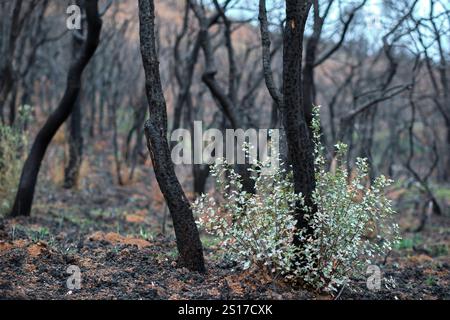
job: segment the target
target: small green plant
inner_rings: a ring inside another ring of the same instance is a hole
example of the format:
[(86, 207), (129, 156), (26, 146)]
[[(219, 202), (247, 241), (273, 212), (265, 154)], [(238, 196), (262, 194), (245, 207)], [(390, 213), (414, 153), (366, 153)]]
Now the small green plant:
[[(384, 190), (392, 182), (383, 176), (378, 177), (371, 184), (368, 177), (368, 162), (364, 159), (356, 159), (356, 171), (351, 176), (346, 168), (347, 147), (343, 144), (336, 145), (335, 165), (328, 171), (320, 139), (320, 125), (317, 107), (315, 110), (315, 116), (312, 124), (315, 144), (315, 166), (316, 188), (312, 198), (318, 210), (306, 217), (307, 221), (313, 232), (295, 229), (296, 220), (293, 215), (297, 205), (305, 206), (302, 196), (294, 192), (292, 174), (284, 169), (278, 169), (267, 175), (261, 175), (261, 169), (266, 164), (258, 162), (250, 170), (255, 181), (255, 194), (250, 194), (243, 191), (241, 178), (225, 160), (218, 161), (212, 168), (212, 173), (223, 196), (220, 200), (210, 196), (203, 195), (193, 204), (193, 210), (199, 217), (198, 223), (209, 233), (218, 236), (227, 256), (246, 268), (266, 268), (270, 273), (283, 276), (289, 280), (299, 281), (318, 291), (334, 292), (351, 277), (363, 274), (364, 268), (391, 250), (398, 240), (398, 225), (392, 221), (394, 213), (391, 203), (384, 195)], [(293, 239), (296, 235), (300, 238), (302, 246), (293, 246)], [(312, 208), (304, 208), (310, 212)]]
[(140, 226), (138, 236), (143, 239), (146, 240), (153, 241), (154, 239), (154, 235), (145, 228), (141, 227)]
[(32, 241), (36, 243), (41, 241), (45, 241), (47, 239), (51, 237), (49, 229), (45, 227), (42, 227), (36, 230), (30, 230), (28, 233)]
[(409, 238), (403, 238), (399, 241), (396, 243), (395, 248), (401, 250), (412, 250), (414, 246), (416, 246), (422, 244), (423, 240), (420, 234), (415, 234), (413, 237)]
[(47, 227), (29, 227), (17, 225), (13, 225), (11, 228), (11, 237), (13, 241), (25, 237), (31, 240), (33, 243), (44, 242), (48, 243), (51, 246), (53, 246), (55, 242), (55, 238), (54, 236)]
[(28, 121), (31, 110), (29, 106), (24, 106), (19, 109), (19, 114), (16, 125), (12, 126), (0, 123), (0, 215), (8, 214), (11, 209), (17, 189), (22, 167), (25, 159), (27, 148), (27, 144), (26, 134), (23, 124)]
[(435, 286), (437, 284), (437, 280), (435, 276), (430, 275), (426, 278), (426, 282), (427, 286)]
[(444, 243), (440, 244), (436, 244), (432, 246), (431, 246), (430, 250), (431, 256), (435, 257), (444, 256), (448, 256), (449, 254), (449, 245)]
[(396, 245), (396, 249), (404, 250), (407, 249), (412, 249), (414, 245), (414, 240), (411, 238), (404, 238)]

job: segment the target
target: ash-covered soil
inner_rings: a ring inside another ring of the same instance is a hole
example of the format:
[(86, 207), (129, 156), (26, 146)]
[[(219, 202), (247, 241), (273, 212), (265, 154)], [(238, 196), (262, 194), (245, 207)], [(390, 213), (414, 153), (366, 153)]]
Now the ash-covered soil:
[[(0, 219), (0, 299), (336, 299), (329, 295), (320, 295), (273, 279), (260, 273), (240, 270), (222, 259), (214, 239), (203, 237), (207, 267), (207, 274), (201, 274), (178, 267), (176, 260), (176, 247), (168, 216), (163, 228), (160, 216), (150, 213), (146, 197), (130, 187), (110, 187), (107, 194), (100, 192), (87, 193), (56, 189), (41, 193), (30, 218)], [(338, 299), (450, 299), (450, 260), (448, 251), (450, 240), (449, 218), (433, 217), (421, 234), (404, 233), (404, 239), (414, 239), (410, 242), (404, 240), (403, 245), (392, 252), (385, 262), (380, 262), (383, 277), (381, 289), (377, 291), (367, 289), (366, 278), (354, 279), (344, 287)], [(67, 280), (72, 275), (66, 272), (69, 266), (79, 267), (81, 274), (81, 289), (71, 289), (67, 288)]]

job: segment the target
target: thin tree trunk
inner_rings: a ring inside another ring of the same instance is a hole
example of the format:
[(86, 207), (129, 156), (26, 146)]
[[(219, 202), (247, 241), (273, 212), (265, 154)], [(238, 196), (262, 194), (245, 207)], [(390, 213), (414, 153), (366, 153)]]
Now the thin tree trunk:
[[(69, 126), (69, 137), (68, 141), (69, 145), (69, 154), (68, 156), (69, 160), (65, 169), (64, 176), (64, 188), (70, 189), (76, 186), (82, 161), (83, 143), (82, 128), (81, 121), (82, 123), (81, 98), (81, 91), (80, 91), (73, 107), (73, 111), (70, 117)], [(82, 41), (74, 36), (72, 40), (73, 59), (76, 59), (76, 54), (82, 50)]]
[(146, 92), (149, 105), (149, 111), (150, 119), (145, 122), (145, 130), (147, 142), (154, 168), (156, 178), (170, 211), (173, 221), (179, 255), (179, 263), (191, 270), (204, 272), (205, 270), (202, 246), (190, 205), (176, 176), (167, 138), (167, 112), (159, 72), (159, 62), (156, 51), (155, 38), (155, 17), (153, 0), (139, 0), (140, 37), (142, 58), (145, 71), (146, 83)]
[(10, 104), (9, 118), (9, 122), (11, 126), (13, 125), (16, 119), (16, 110), (17, 96), (17, 92), (18, 90), (17, 85), (15, 85), (11, 92), (10, 99), (9, 105)]
[(23, 0), (19, 0), (15, 2), (12, 12), (11, 24), (10, 29), (10, 33), (7, 40), (7, 49), (5, 53), (6, 57), (5, 56), (3, 65), (0, 65), (0, 114), (1, 120), (4, 120), (4, 108), (11, 90), (13, 89), (14, 81), (15, 81), (13, 73), (14, 73), (12, 65), (15, 50), (18, 37), (23, 26), (23, 21), (20, 20), (20, 15), (22, 8)]
[(135, 111), (134, 125), (134, 129), (129, 134), (129, 140), (127, 143), (127, 154), (130, 147), (133, 131), (136, 134), (135, 144), (131, 152), (130, 161), (131, 159), (131, 168), (129, 176), (129, 180), (133, 180), (134, 174), (137, 164), (139, 155), (142, 154), (143, 139), (144, 133), (143, 128), (146, 116), (147, 110), (145, 98), (144, 94), (143, 99), (139, 99), (139, 104), (138, 110)]
[(82, 114), (81, 110), (80, 97), (78, 97), (74, 106), (72, 114), (70, 118), (69, 131), (69, 160), (66, 168), (65, 169), (64, 184), (64, 188), (70, 189), (76, 186), (80, 170), (82, 160), (83, 148), (83, 138), (81, 128)]

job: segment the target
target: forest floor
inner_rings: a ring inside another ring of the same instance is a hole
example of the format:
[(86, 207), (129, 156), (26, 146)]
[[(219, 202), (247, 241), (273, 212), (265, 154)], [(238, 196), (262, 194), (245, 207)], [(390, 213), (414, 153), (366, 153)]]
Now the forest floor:
[[(90, 180), (79, 190), (66, 190), (45, 179), (41, 179), (31, 218), (0, 219), (0, 299), (334, 299), (328, 295), (319, 295), (254, 272), (240, 270), (221, 258), (218, 246), (215, 240), (202, 235), (207, 268), (206, 274), (199, 274), (177, 266), (176, 258), (177, 254), (170, 218), (165, 219), (161, 212), (165, 211), (161, 205), (159, 215), (153, 212), (156, 203), (150, 203), (150, 187), (143, 182), (118, 187), (113, 181), (112, 174), (107, 174), (109, 181), (105, 181), (105, 176), (90, 174)], [(367, 289), (365, 278), (354, 279), (344, 287), (338, 299), (450, 299), (450, 217), (432, 216), (422, 233), (402, 232), (403, 239), (399, 246), (388, 256), (384, 264), (380, 262), (383, 277), (381, 289), (377, 291)], [(81, 289), (68, 290), (66, 283), (69, 275), (67, 268), (72, 265), (79, 267), (81, 272)]]

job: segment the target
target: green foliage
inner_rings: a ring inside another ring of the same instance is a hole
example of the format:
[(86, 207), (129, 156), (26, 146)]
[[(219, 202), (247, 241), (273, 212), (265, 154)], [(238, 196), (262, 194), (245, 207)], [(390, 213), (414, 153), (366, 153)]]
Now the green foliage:
[[(295, 231), (295, 220), (291, 214), (295, 207), (296, 201), (302, 202), (302, 197), (295, 194), (291, 180), (286, 174), (285, 169), (279, 169), (269, 175), (262, 175), (256, 174), (252, 176), (255, 183), (255, 194), (250, 194), (243, 190), (240, 176), (224, 161), (212, 166), (212, 175), (216, 178), (217, 184), (223, 196), (219, 205), (214, 198), (203, 195), (194, 203), (193, 209), (200, 217), (199, 223), (208, 232), (221, 238), (220, 246), (226, 248), (226, 253), (229, 258), (235, 261), (240, 262), (244, 269), (254, 266), (262, 267), (272, 273), (281, 273), (286, 275), (290, 272), (292, 260), (295, 256), (297, 248), (293, 244), (293, 238)], [(259, 173), (260, 169), (252, 168), (252, 172)], [(258, 167), (265, 165), (259, 162)]]
[(437, 283), (438, 282), (436, 277), (431, 275), (430, 275), (426, 278), (426, 282), (427, 286), (432, 287), (436, 285)]
[(446, 204), (450, 204), (450, 187), (442, 186), (438, 186), (435, 191), (436, 198), (437, 198), (442, 201), (442, 203)]
[(24, 236), (29, 239), (34, 243), (45, 242), (52, 246), (55, 242), (55, 239), (48, 228), (44, 227), (27, 227), (18, 225), (14, 225), (11, 231), (12, 239), (15, 240), (17, 235)]
[(449, 255), (449, 245), (444, 243), (440, 244), (438, 244), (431, 246), (430, 251), (430, 253), (432, 257), (447, 256)]
[(314, 202), (317, 206), (317, 213), (307, 218), (314, 233), (308, 235), (305, 230), (300, 230), (301, 239), (304, 244), (302, 248), (302, 258), (304, 262), (300, 268), (301, 277), (307, 283), (316, 289), (328, 291), (335, 291), (338, 287), (348, 280), (349, 276), (362, 273), (368, 265), (375, 263), (376, 259), (390, 251), (399, 239), (398, 225), (393, 221), (394, 212), (392, 208), (391, 201), (386, 198), (384, 190), (393, 182), (382, 175), (378, 177), (371, 183), (368, 175), (369, 167), (366, 159), (358, 158), (356, 162), (356, 170), (350, 175), (346, 168), (347, 145), (340, 143), (336, 145), (335, 167), (330, 170), (327, 169), (320, 142), (320, 125), (317, 107), (313, 123), (315, 147), (315, 157), (316, 189), (313, 196)]
[(0, 215), (6, 215), (11, 209), (17, 189), (22, 167), (26, 156), (27, 144), (26, 134), (23, 128), (23, 124), (28, 121), (31, 110), (30, 106), (24, 106), (19, 109), (19, 115), (15, 126), (10, 126), (0, 123)]
[(145, 240), (152, 241), (154, 240), (155, 236), (152, 232), (150, 232), (145, 228), (142, 227), (142, 225), (139, 229), (138, 237), (139, 237)]
[(412, 250), (414, 246), (420, 245), (423, 241), (422, 237), (418, 234), (417, 234), (410, 238), (404, 238), (399, 241), (396, 245), (395, 248), (401, 250)]
[[(307, 222), (314, 232), (310, 233), (306, 230), (296, 230), (293, 214), (297, 205), (304, 206), (303, 197), (294, 192), (292, 174), (284, 169), (278, 169), (267, 175), (260, 175), (264, 163), (257, 163), (251, 169), (255, 183), (255, 194), (249, 194), (242, 190), (241, 177), (223, 160), (216, 163), (212, 169), (223, 198), (218, 201), (213, 197), (204, 195), (197, 200), (193, 206), (193, 210), (199, 217), (199, 224), (208, 232), (219, 237), (222, 241), (221, 245), (230, 259), (234, 260), (245, 268), (256, 267), (266, 267), (271, 274), (283, 275), (286, 279), (300, 281), (318, 291), (334, 292), (351, 277), (363, 274), (366, 267), (391, 250), (398, 240), (398, 225), (392, 221), (394, 212), (390, 201), (385, 197), (384, 190), (392, 182), (382, 175), (370, 183), (368, 176), (368, 162), (364, 159), (357, 159), (355, 172), (349, 173), (346, 168), (347, 145), (341, 144), (336, 145), (336, 156), (330, 169), (327, 168), (320, 141), (320, 125), (317, 107), (313, 124), (315, 147), (315, 166), (316, 188), (312, 198), (317, 207), (317, 212), (306, 216)], [(292, 240), (297, 235), (303, 244), (299, 247), (294, 247)], [(307, 212), (311, 212), (310, 208), (304, 208)]]

